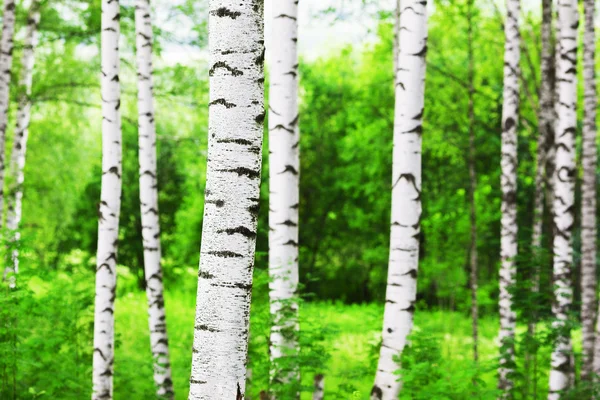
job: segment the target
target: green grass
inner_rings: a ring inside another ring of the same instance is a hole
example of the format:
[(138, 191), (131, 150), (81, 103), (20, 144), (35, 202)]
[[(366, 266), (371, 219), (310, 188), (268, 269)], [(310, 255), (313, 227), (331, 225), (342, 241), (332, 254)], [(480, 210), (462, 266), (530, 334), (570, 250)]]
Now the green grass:
[[(89, 398), (91, 387), (91, 372), (93, 309), (93, 288), (90, 280), (81, 279), (78, 273), (56, 275), (52, 280), (31, 280), (31, 292), (19, 292), (19, 300), (0, 296), (0, 317), (9, 322), (13, 311), (17, 312), (18, 332), (16, 353), (9, 324), (0, 325), (0, 338), (9, 338), (0, 344), (0, 398), (17, 388), (18, 398), (51, 398), (72, 399)], [(379, 348), (383, 306), (378, 304), (346, 305), (339, 303), (312, 302), (301, 304), (300, 315), (301, 331), (303, 400), (311, 398), (312, 380), (316, 373), (325, 374), (326, 399), (367, 399), (373, 382)], [(453, 312), (416, 310), (413, 348), (423, 348), (422, 338), (435, 338), (441, 355), (427, 371), (443, 371), (439, 379), (423, 390), (455, 390), (456, 394), (448, 399), (478, 398), (489, 399), (496, 385), (496, 369), (498, 320), (494, 317), (484, 317), (479, 322), (479, 341), (480, 361), (477, 375), (481, 382), (480, 396), (467, 396), (473, 370), (471, 326), (469, 315)], [(154, 395), (145, 293), (120, 286), (116, 306), (115, 399), (153, 399)], [(195, 288), (191, 279), (165, 293), (173, 377), (177, 399), (187, 399), (192, 349), (195, 303)], [(256, 400), (260, 391), (268, 388), (268, 349), (269, 317), (266, 281), (259, 275), (255, 281), (251, 318), (249, 362), (252, 377), (248, 384), (248, 399)], [(550, 349), (546, 346), (540, 349), (538, 360), (537, 398), (546, 398)], [(576, 356), (581, 353), (580, 331), (575, 331), (573, 335)], [(522, 398), (522, 378), (518, 384), (517, 400)], [(517, 361), (519, 370), (523, 369), (522, 356)], [(518, 334), (522, 335), (526, 328), (519, 325)], [(548, 330), (541, 323), (538, 331)], [(522, 349), (517, 348), (517, 355), (522, 355)], [(32, 393), (44, 393), (37, 397)]]
[[(328, 399), (367, 398), (372, 385), (377, 358), (383, 309), (382, 305), (347, 305), (327, 303), (305, 303), (301, 310), (302, 320), (313, 331), (325, 331), (324, 347), (331, 353), (325, 367), (326, 393)], [(115, 363), (115, 399), (150, 398), (153, 394), (152, 375), (146, 312), (146, 299), (143, 293), (130, 293), (119, 299), (116, 306), (117, 332), (117, 345)], [(193, 325), (195, 301), (192, 293), (167, 293), (166, 302), (174, 383), (178, 399), (187, 399), (193, 336)], [(444, 357), (457, 368), (472, 358), (471, 324), (468, 317), (459, 313), (443, 312), (416, 312), (415, 330), (438, 336), (443, 338), (442, 348)], [(479, 343), (481, 364), (493, 366), (497, 350), (495, 341), (498, 326), (496, 318), (485, 318), (480, 321)], [(267, 361), (267, 340), (252, 340), (254, 353), (264, 351), (264, 357), (249, 360), (255, 384), (249, 386), (249, 394), (253, 399), (266, 383), (266, 377), (256, 375), (257, 371), (266, 371), (265, 365), (256, 365)], [(492, 366), (481, 378), (491, 388), (495, 387), (496, 372)], [(308, 386), (312, 381), (312, 374), (303, 374), (303, 383)], [(546, 375), (542, 374), (539, 389), (543, 391)], [(302, 394), (302, 399), (310, 399), (309, 391)], [(539, 361), (546, 363), (547, 356)], [(322, 326), (317, 328), (315, 320)], [(266, 324), (259, 328), (264, 331)], [(256, 329), (251, 334), (257, 336)]]

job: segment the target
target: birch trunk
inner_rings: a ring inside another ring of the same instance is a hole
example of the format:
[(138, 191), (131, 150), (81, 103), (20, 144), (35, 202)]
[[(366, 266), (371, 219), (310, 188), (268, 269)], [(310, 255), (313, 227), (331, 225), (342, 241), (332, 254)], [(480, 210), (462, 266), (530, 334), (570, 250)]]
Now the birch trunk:
[(320, 374), (319, 374), (314, 377), (314, 388), (312, 400), (323, 400), (324, 398), (324, 388), (325, 380), (324, 375)]
[(30, 117), (32, 80), (35, 60), (35, 48), (38, 42), (38, 27), (40, 20), (40, 0), (35, 0), (31, 3), (28, 19), (22, 59), (22, 70), (19, 84), (22, 91), (19, 95), (18, 104), (17, 120), (10, 165), (11, 185), (8, 195), (7, 226), (11, 236), (11, 242), (9, 250), (12, 256), (12, 264), (7, 267), (5, 274), (10, 276), (10, 287), (16, 287), (16, 276), (19, 272), (18, 245), (20, 234), (18, 230), (22, 214), (22, 206), (24, 175), (24, 171), (26, 159), (26, 150)]
[(101, 200), (99, 206), (99, 217), (94, 325), (93, 380), (92, 400), (112, 399), (113, 387), (114, 334), (114, 303), (116, 292), (116, 271), (119, 219), (121, 198), (122, 155), (121, 136), (119, 65), (119, 38), (120, 30), (119, 23), (120, 9), (118, 0), (102, 0), (101, 33), (101, 66), (102, 70), (101, 81), (102, 103), (102, 167)]
[(517, 151), (517, 134), (519, 99), (519, 79), (520, 35), (519, 30), (520, 4), (519, 0), (507, 0), (507, 15), (505, 23), (504, 86), (503, 97), (502, 130), (501, 185), (502, 193), (501, 242), (501, 263), (499, 283), (500, 287), (499, 307), (500, 317), (500, 331), (499, 335), (500, 347), (499, 388), (502, 392), (502, 398), (510, 397), (513, 386), (512, 375), (514, 371), (514, 341), (516, 320), (511, 289), (516, 282), (517, 230), (517, 168), (518, 164)]
[[(0, 40), (0, 217), (3, 213), (4, 203), (4, 195), (5, 159), (6, 133), (8, 121), (8, 114), (10, 102), (10, 89), (14, 42), (13, 44), (16, 18), (15, 16), (16, 6), (15, 0), (4, 0), (4, 6), (2, 36)], [(2, 226), (2, 218), (0, 218), (0, 229)]]
[(594, 324), (596, 317), (596, 239), (597, 235), (596, 224), (596, 188), (597, 150), (596, 137), (597, 133), (596, 120), (597, 97), (595, 69), (595, 30), (594, 26), (595, 0), (584, 0), (583, 70), (584, 88), (584, 104), (582, 156), (583, 173), (581, 215), (581, 235), (582, 257), (581, 274), (582, 308), (581, 312), (583, 357), (581, 373), (582, 380), (588, 380), (592, 377), (594, 357)]
[(269, 174), (270, 196), (269, 221), (269, 239), (270, 309), (272, 321), (270, 337), (271, 379), (274, 385), (299, 385), (298, 344), (298, 305), (296, 299), (298, 283), (298, 246), (299, 164), (298, 64), (297, 47), (298, 25), (298, 5), (296, 0), (282, 0), (273, 2), (272, 17), (272, 40), (270, 77), (269, 114)]
[(371, 399), (382, 400), (397, 399), (402, 385), (394, 373), (399, 367), (394, 358), (401, 355), (413, 325), (413, 317), (416, 299), (421, 209), (421, 141), (424, 100), (427, 41), (427, 16), (426, 1), (403, 0), (400, 14), (398, 68), (395, 87), (396, 95), (394, 136), (390, 251), (381, 350), (375, 381), (371, 394)]
[[(538, 253), (542, 246), (542, 237), (544, 206), (544, 195), (546, 189), (549, 142), (549, 138), (555, 133), (553, 124), (555, 119), (554, 102), (554, 67), (552, 37), (552, 0), (542, 0), (542, 14), (541, 37), (542, 46), (541, 55), (541, 81), (538, 119), (539, 123), (539, 133), (537, 145), (537, 159), (535, 185), (534, 212), (534, 217), (532, 239), (532, 248)], [(539, 282), (540, 266), (535, 264), (532, 278), (533, 284), (532, 290), (534, 294), (539, 292)], [(529, 326), (530, 333), (535, 335), (535, 316)]]
[[(539, 291), (539, 287), (541, 267), (543, 222), (545, 203), (548, 204), (551, 200), (548, 192), (553, 189), (549, 179), (552, 174), (551, 160), (552, 156), (551, 148), (553, 143), (555, 114), (554, 105), (554, 91), (555, 87), (554, 76), (554, 55), (552, 39), (553, 22), (552, 5), (552, 0), (542, 0), (541, 45), (541, 83), (539, 97), (538, 119), (539, 123), (539, 134), (537, 142), (537, 158), (535, 186), (533, 232), (531, 247), (536, 255), (532, 273), (532, 296), (534, 303)], [(527, 384), (527, 390), (529, 390), (529, 382), (533, 384), (533, 397), (537, 395), (537, 351), (531, 352), (527, 351), (525, 363), (525, 369), (528, 377)], [(528, 325), (528, 334), (531, 338), (535, 338), (538, 313), (534, 305)], [(533, 362), (533, 378), (529, 378), (529, 370)]]
[(478, 304), (477, 300), (478, 280), (477, 227), (477, 221), (475, 196), (477, 184), (476, 165), (475, 135), (474, 88), (474, 63), (472, 7), (473, 7), (473, 0), (468, 0), (468, 62), (468, 80), (469, 100), (468, 107), (469, 129), (469, 154), (468, 158), (469, 170), (469, 188), (468, 192), (470, 213), (470, 270), (471, 304), (472, 332), (473, 342), (473, 357), (474, 361), (478, 361)]
[(255, 248), (261, 167), (261, 158), (264, 112), (264, 64), (263, 0), (210, 0), (209, 5), (210, 98), (209, 109), (209, 140), (206, 194), (197, 299), (194, 340), (189, 399), (244, 399), (249, 316)]
[(577, 88), (576, 74), (578, 13), (576, 0), (558, 0), (558, 52), (556, 61), (557, 87), (557, 118), (555, 135), (556, 147), (556, 168), (554, 182), (554, 224), (555, 228), (554, 243), (554, 264), (553, 271), (555, 300), (553, 306), (554, 319), (553, 328), (557, 334), (551, 358), (548, 400), (561, 399), (570, 382), (570, 375), (573, 368), (571, 364), (571, 342), (568, 316), (571, 310), (573, 289), (571, 277), (573, 259), (572, 234), (574, 219), (575, 159), (575, 151)]
[(149, 0), (137, 0), (135, 11), (138, 87), (139, 154), (140, 192), (140, 199), (145, 272), (151, 348), (153, 356), (154, 381), (157, 388), (157, 395), (161, 398), (174, 399), (174, 393), (169, 356), (169, 351), (163, 291), (163, 277), (161, 265), (161, 253), (157, 179), (156, 133), (154, 114), (152, 66), (152, 33), (151, 10)]

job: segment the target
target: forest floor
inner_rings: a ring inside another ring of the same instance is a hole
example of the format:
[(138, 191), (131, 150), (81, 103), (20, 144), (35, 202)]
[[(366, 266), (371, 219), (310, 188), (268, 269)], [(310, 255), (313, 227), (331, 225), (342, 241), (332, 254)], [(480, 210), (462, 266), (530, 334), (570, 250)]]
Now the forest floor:
[[(330, 356), (320, 368), (325, 375), (326, 399), (367, 399), (371, 388), (377, 357), (383, 307), (379, 305), (349, 305), (326, 303), (305, 303), (302, 308), (302, 320), (313, 336), (319, 337)], [(115, 377), (115, 399), (150, 398), (153, 392), (151, 365), (149, 354), (145, 293), (128, 293), (118, 300), (116, 310), (117, 343)], [(454, 385), (452, 375), (459, 375), (472, 357), (471, 321), (465, 314), (449, 312), (416, 312), (415, 331), (441, 338), (441, 350), (444, 366), (440, 365), (448, 375), (448, 385)], [(187, 392), (193, 334), (195, 298), (192, 294), (171, 293), (166, 296), (167, 312), (173, 375), (177, 399), (187, 399)], [(480, 321), (479, 330), (480, 374), (481, 385), (494, 389), (496, 373), (494, 365), (497, 349), (495, 342), (498, 328), (497, 319), (485, 318)], [(266, 377), (257, 376), (257, 371), (267, 371), (264, 365), (268, 352), (265, 341), (252, 338), (249, 363), (254, 381), (248, 387), (248, 397), (253, 400), (266, 383)], [(540, 356), (539, 361), (539, 394), (544, 393), (546, 389), (548, 356)], [(303, 372), (303, 384), (308, 386), (301, 399), (311, 399), (309, 390), (315, 371)], [(251, 335), (267, 335), (267, 327), (254, 325), (251, 329)], [(253, 354), (265, 354), (262, 360), (253, 359)]]

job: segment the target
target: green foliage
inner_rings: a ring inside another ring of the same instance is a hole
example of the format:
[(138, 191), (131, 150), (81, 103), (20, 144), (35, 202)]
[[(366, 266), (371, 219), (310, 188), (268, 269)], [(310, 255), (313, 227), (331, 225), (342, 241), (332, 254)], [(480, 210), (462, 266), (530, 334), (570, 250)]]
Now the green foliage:
[[(400, 374), (403, 384), (401, 399), (407, 399), (424, 400), (433, 398), (443, 400), (474, 398), (479, 399), (496, 399), (500, 392), (490, 387), (481, 378), (483, 367), (471, 361), (464, 361), (460, 363), (460, 367), (456, 368), (455, 362), (444, 357), (441, 345), (442, 338), (418, 330), (410, 336), (410, 344), (402, 354), (401, 364), (403, 368)], [(490, 370), (494, 367), (490, 365), (486, 370)]]

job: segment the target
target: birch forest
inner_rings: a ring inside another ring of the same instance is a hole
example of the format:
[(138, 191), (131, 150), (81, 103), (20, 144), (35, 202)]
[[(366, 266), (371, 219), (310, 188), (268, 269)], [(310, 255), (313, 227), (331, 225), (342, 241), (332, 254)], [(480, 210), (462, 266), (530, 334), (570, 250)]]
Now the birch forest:
[(595, 400), (600, 399), (600, 295), (598, 121), (600, 58), (600, 2), (591, 0), (0, 0), (0, 399), (184, 400)]

